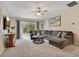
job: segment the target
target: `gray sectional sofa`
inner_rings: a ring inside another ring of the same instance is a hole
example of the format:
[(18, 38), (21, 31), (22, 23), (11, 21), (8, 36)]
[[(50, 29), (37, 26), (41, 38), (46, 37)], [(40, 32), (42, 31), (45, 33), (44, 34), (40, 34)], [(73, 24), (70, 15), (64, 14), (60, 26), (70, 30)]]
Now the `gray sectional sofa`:
[(50, 44), (62, 49), (63, 48), (68, 45), (73, 44), (74, 44), (74, 34), (70, 31), (54, 31), (51, 33), (53, 34), (48, 36), (49, 44)]
[[(41, 32), (43, 32), (44, 38), (48, 40), (50, 42), (48, 43), (62, 49), (63, 48), (68, 45), (73, 44), (74, 44), (74, 34), (70, 31), (58, 31), (46, 30), (40, 30), (39, 32), (41, 35)], [(32, 36), (37, 34), (38, 31), (30, 31), (31, 37), (31, 40), (35, 39), (32, 37)]]

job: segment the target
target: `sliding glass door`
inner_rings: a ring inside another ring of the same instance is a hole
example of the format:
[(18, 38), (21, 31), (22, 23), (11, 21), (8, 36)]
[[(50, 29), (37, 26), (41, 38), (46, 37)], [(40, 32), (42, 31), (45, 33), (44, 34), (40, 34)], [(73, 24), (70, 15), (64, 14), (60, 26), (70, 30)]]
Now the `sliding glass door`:
[(36, 25), (35, 24), (37, 23), (28, 21), (24, 22), (26, 21), (21, 21), (20, 24), (20, 26), (21, 38), (29, 38), (29, 33), (32, 29), (32, 31), (35, 30)]
[(20, 28), (19, 26), (20, 32), (20, 38), (29, 38), (30, 37), (29, 33), (32, 29), (32, 31), (35, 30), (43, 30), (43, 27), (44, 23), (43, 22), (33, 21), (20, 21)]

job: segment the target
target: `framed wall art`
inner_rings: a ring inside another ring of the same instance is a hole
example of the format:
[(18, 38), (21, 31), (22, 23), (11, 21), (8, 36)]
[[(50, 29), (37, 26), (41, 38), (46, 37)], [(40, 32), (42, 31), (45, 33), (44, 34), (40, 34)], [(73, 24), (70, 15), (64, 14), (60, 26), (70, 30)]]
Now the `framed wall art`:
[(56, 16), (50, 19), (49, 20), (49, 26), (61, 26), (61, 16)]
[(10, 28), (10, 21), (7, 20), (7, 16), (3, 16), (3, 29), (5, 30), (7, 27)]

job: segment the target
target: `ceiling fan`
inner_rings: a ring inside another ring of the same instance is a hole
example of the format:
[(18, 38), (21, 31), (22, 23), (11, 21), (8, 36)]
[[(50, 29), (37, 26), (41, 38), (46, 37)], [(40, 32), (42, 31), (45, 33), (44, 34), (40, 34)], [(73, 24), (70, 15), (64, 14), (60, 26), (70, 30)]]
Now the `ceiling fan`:
[(49, 12), (47, 10), (43, 10), (41, 7), (37, 7), (36, 10), (37, 11), (33, 11), (37, 13), (35, 14), (38, 16), (44, 15), (45, 12)]

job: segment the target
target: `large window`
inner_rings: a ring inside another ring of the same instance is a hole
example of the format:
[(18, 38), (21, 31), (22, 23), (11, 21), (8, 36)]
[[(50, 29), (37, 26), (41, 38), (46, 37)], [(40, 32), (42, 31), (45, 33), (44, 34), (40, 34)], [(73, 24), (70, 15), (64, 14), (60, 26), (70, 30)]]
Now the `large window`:
[(43, 30), (43, 25), (44, 23), (43, 22), (39, 22), (35, 21), (36, 22), (28, 21), (20, 21), (20, 34), (21, 38), (28, 37), (29, 35), (29, 31), (33, 30), (31, 31), (36, 30)]
[(35, 27), (33, 22), (27, 22), (23, 23), (23, 32), (24, 34), (28, 34), (30, 32), (28, 31), (34, 30)]
[(22, 21), (21, 20), (20, 25), (21, 37), (23, 38), (24, 37), (28, 37), (29, 35), (29, 33), (32, 29), (32, 31), (35, 30), (35, 22), (29, 22), (25, 21), (27, 22)]

